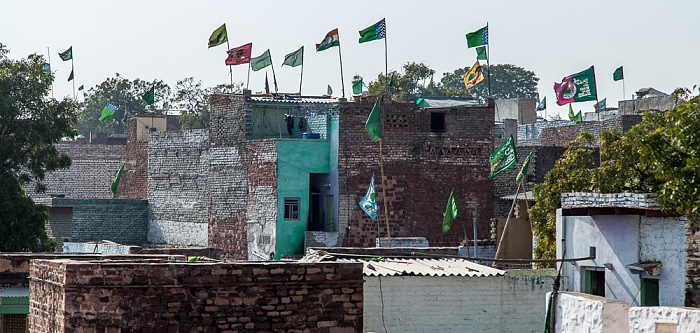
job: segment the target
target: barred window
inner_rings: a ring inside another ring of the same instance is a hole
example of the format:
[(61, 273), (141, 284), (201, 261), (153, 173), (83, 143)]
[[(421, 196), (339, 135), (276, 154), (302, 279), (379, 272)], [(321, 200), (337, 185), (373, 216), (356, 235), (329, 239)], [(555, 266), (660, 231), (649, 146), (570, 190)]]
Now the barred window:
[(297, 198), (285, 198), (284, 201), (284, 219), (291, 219), (298, 220), (299, 218), (299, 199)]

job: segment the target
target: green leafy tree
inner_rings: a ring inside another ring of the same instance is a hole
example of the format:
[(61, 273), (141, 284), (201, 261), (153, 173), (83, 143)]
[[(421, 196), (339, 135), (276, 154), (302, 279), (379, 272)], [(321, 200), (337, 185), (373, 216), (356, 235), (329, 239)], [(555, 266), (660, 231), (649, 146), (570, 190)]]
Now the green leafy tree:
[[(535, 98), (537, 95), (537, 85), (539, 81), (534, 72), (511, 64), (497, 64), (492, 66), (482, 65), (482, 70), (485, 80), (470, 89), (468, 93), (475, 97), (484, 98), (488, 96), (488, 83), (487, 74), (490, 70), (491, 97), (495, 99), (530, 98)], [(451, 73), (444, 73), (441, 82), (444, 91), (450, 96), (454, 96), (461, 90), (466, 91), (463, 77), (468, 72), (471, 67), (466, 67), (458, 69)]]
[[(161, 80), (156, 80), (149, 82), (138, 79), (132, 81), (123, 77), (118, 72), (114, 78), (108, 78), (100, 84), (88, 90), (85, 96), (85, 101), (81, 106), (81, 111), (79, 115), (79, 123), (93, 132), (113, 134), (118, 133), (125, 133), (126, 129), (125, 123), (127, 114), (149, 113), (162, 114), (171, 107), (170, 102), (171, 88)], [(118, 108), (113, 117), (106, 123), (99, 120), (102, 111), (108, 102)], [(154, 87), (155, 103), (149, 106), (141, 96), (152, 87)]]
[(45, 225), (48, 215), (45, 207), (36, 205), (22, 187), (33, 181), (38, 192), (43, 192), (46, 188), (43, 181), (47, 172), (69, 167), (71, 162), (69, 157), (58, 152), (53, 144), (57, 142), (63, 137), (71, 137), (77, 134), (74, 128), (77, 115), (77, 107), (70, 98), (59, 101), (48, 97), (54, 77), (49, 73), (43, 72), (44, 58), (36, 54), (29, 55), (26, 59), (14, 60), (8, 58), (8, 52), (4, 45), (0, 44), (0, 251), (53, 251), (56, 243), (48, 237), (45, 230)]
[(244, 83), (226, 84), (218, 85), (212, 88), (203, 88), (201, 81), (193, 79), (195, 77), (188, 77), (177, 82), (175, 86), (175, 93), (172, 101), (174, 108), (180, 110), (179, 120), (183, 130), (194, 129), (203, 129), (209, 127), (210, 117), (209, 110), (210, 106), (208, 97), (213, 93), (240, 93)]
[(414, 101), (420, 96), (434, 96), (441, 95), (439, 89), (438, 85), (433, 82), (433, 78), (435, 71), (431, 69), (426, 65), (422, 63), (411, 62), (403, 65), (403, 74), (394, 71), (390, 72), (388, 78), (383, 74), (379, 74), (376, 81), (370, 82), (368, 86), (368, 94), (375, 96), (380, 95), (386, 91), (387, 86), (389, 86), (389, 92), (393, 100), (402, 101)]

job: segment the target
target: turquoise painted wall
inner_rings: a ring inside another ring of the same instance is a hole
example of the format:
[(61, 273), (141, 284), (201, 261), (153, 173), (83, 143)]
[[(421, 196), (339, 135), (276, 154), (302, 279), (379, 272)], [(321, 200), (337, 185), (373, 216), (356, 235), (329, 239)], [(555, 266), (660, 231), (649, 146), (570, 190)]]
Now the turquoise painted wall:
[[(277, 190), (278, 194), (278, 217), (276, 231), (276, 246), (275, 255), (277, 259), (286, 254), (303, 254), (305, 235), (307, 229), (309, 200), (309, 182), (311, 173), (328, 173), (330, 169), (330, 148), (328, 140), (297, 140), (291, 139), (287, 140), (281, 139), (276, 142), (278, 166)], [(284, 198), (298, 198), (300, 203), (298, 220), (284, 220)]]

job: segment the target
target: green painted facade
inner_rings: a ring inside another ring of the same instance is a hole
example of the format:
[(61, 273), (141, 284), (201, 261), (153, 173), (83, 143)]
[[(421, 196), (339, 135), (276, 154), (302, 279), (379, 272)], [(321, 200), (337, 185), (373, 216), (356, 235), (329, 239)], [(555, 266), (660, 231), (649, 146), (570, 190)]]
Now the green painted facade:
[(29, 296), (22, 296), (20, 297), (4, 297), (0, 298), (0, 314), (25, 314), (25, 315), (29, 313)]
[[(330, 173), (330, 146), (328, 140), (287, 140), (281, 139), (276, 142), (278, 163), (277, 168), (277, 186), (278, 210), (276, 230), (276, 248), (275, 253), (276, 259), (280, 259), (282, 255), (293, 254), (303, 254), (306, 230), (308, 221), (310, 192), (309, 187), (311, 173)], [(284, 219), (284, 202), (285, 198), (299, 199), (299, 219)]]

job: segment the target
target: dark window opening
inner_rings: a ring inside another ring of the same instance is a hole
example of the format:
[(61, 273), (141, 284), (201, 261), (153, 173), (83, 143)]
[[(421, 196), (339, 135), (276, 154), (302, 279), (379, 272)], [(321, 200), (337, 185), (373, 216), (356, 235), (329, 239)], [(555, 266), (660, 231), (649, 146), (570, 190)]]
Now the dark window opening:
[(640, 306), (659, 306), (659, 280), (657, 279), (641, 278), (641, 295)]
[(291, 219), (298, 220), (299, 218), (299, 199), (291, 199), (285, 198), (284, 201), (284, 219)]
[(605, 272), (604, 268), (597, 270), (593, 269), (586, 269), (584, 272), (584, 292), (590, 294), (605, 297)]
[(446, 113), (442, 112), (431, 112), (431, 131), (434, 132), (442, 132), (446, 130)]

